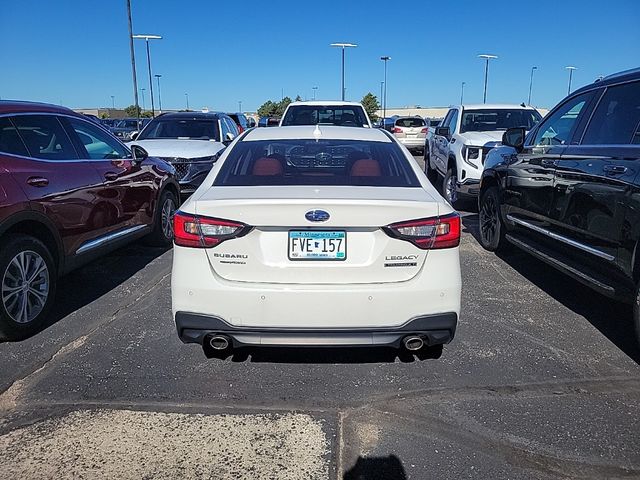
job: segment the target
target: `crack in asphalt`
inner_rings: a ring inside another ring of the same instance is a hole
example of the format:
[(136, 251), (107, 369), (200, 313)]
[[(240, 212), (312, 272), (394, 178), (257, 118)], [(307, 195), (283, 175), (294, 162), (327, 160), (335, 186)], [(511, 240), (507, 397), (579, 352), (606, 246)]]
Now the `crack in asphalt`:
[(102, 328), (108, 325), (119, 318), (120, 312), (127, 309), (132, 306), (155, 289), (166, 279), (170, 276), (170, 272), (165, 274), (154, 284), (129, 303), (118, 308), (112, 313), (109, 319), (97, 325), (85, 334), (62, 346), (55, 352), (39, 367), (21, 378), (14, 381), (7, 389), (0, 393), (0, 414), (7, 411), (12, 410), (17, 407), (17, 402), (24, 394), (29, 380), (46, 369), (49, 366), (58, 358), (76, 350), (86, 343), (88, 338)]

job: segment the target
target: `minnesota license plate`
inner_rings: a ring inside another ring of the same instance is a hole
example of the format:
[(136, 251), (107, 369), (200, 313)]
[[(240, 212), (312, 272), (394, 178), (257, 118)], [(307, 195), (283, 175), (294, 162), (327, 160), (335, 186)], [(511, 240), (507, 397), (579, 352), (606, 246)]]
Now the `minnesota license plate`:
[(346, 260), (346, 232), (342, 231), (325, 231), (303, 230), (301, 231), (289, 231), (288, 240), (288, 258), (291, 260)]

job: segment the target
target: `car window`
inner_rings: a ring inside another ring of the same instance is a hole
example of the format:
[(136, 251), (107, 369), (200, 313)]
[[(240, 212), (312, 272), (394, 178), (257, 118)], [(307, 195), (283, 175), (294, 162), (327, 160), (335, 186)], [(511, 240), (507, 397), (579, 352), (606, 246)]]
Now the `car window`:
[(221, 117), (220, 119), (221, 133), (222, 131), (221, 137), (221, 141), (227, 141), (228, 139), (228, 133), (233, 133), (230, 129), (229, 123), (228, 123), (224, 117)]
[(592, 96), (592, 92), (588, 92), (571, 99), (566, 102), (547, 118), (543, 122), (537, 132), (533, 144), (537, 146), (542, 145), (564, 145), (570, 142), (580, 114), (584, 111), (584, 107)]
[(396, 120), (395, 125), (397, 126), (410, 128), (411, 127), (423, 127), (427, 124), (426, 123), (422, 118), (403, 118)]
[(2, 117), (0, 120), (0, 152), (16, 155), (24, 156), (28, 156), (28, 152), (18, 133), (18, 132), (8, 117)]
[(237, 125), (234, 121), (229, 118), (224, 118), (223, 116), (223, 120), (227, 123), (229, 130), (234, 136), (234, 139), (239, 133), (239, 131)]
[(119, 159), (129, 157), (130, 155), (126, 148), (114, 139), (106, 132), (100, 128), (78, 119), (69, 118), (68, 120), (70, 125), (77, 135), (80, 141), (83, 145), (90, 159)]
[(461, 133), (473, 131), (493, 131), (506, 130), (510, 128), (521, 127), (528, 131), (532, 129), (542, 118), (537, 111), (529, 109), (507, 109), (503, 108), (492, 110), (487, 109), (465, 110), (464, 109), (460, 129)]
[(594, 113), (586, 130), (581, 143), (586, 145), (639, 143), (640, 140), (636, 134), (640, 123), (640, 81), (607, 88)]
[(330, 125), (349, 126), (356, 127), (369, 126), (362, 107), (354, 106), (343, 106), (339, 107), (323, 106), (297, 105), (289, 107), (283, 120), (282, 125), (284, 126), (325, 124)]
[(449, 126), (448, 124), (450, 134), (454, 134), (456, 130), (459, 112), (457, 109), (453, 111), (451, 116), (449, 120)]
[(420, 183), (401, 149), (395, 143), (348, 140), (322, 140), (301, 139), (295, 140), (244, 141), (237, 143), (224, 162), (214, 182), (215, 186), (304, 185), (333, 185), (419, 187)]
[(190, 118), (172, 118), (160, 117), (150, 122), (138, 136), (137, 140), (162, 139), (187, 139), (210, 140), (220, 141), (220, 137), (216, 120), (212, 119)]
[(12, 120), (31, 157), (49, 160), (67, 160), (78, 159), (77, 154), (71, 142), (57, 117), (53, 115), (16, 115)]

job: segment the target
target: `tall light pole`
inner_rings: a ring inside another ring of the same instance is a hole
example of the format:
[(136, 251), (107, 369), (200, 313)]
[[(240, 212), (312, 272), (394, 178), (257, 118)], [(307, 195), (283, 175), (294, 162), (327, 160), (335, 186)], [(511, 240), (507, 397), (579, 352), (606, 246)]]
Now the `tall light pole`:
[(384, 81), (381, 81), (380, 84), (380, 107), (382, 107), (383, 97), (383, 95)]
[(461, 92), (460, 103), (462, 106), (463, 102), (464, 92), (464, 88), (466, 84), (467, 83), (463, 81), (462, 83), (461, 81)]
[(115, 96), (113, 95), (110, 96), (112, 100), (112, 109), (115, 109)]
[(386, 118), (387, 95), (387, 62), (392, 58), (389, 56), (382, 56), (379, 58), (383, 61), (384, 65), (384, 79), (383, 102), (383, 127), (384, 125), (384, 118)]
[(567, 94), (568, 96), (571, 92), (572, 78), (573, 71), (577, 69), (577, 67), (573, 66), (567, 66), (566, 69), (569, 70), (569, 75), (568, 90)]
[(538, 69), (538, 67), (536, 66), (532, 66), (531, 71), (530, 78), (530, 82), (528, 99), (527, 105), (531, 105), (532, 85), (533, 83), (534, 71)]
[(495, 55), (487, 54), (481, 54), (477, 57), (485, 59), (485, 67), (484, 82), (484, 86), (483, 103), (486, 103), (487, 85), (488, 80), (488, 76), (489, 60), (499, 58)]
[(345, 99), (345, 48), (354, 48), (358, 46), (356, 44), (348, 43), (333, 43), (329, 46), (336, 47), (341, 47), (342, 51), (342, 57), (341, 80), (341, 98), (343, 102)]
[(188, 93), (183, 94), (185, 95), (186, 99), (186, 110), (189, 111), (189, 100)]
[(149, 85), (151, 98), (151, 104), (152, 116), (156, 117), (155, 116), (154, 98), (153, 91), (152, 73), (151, 66), (150, 55), (149, 40), (162, 39), (162, 37), (158, 35), (133, 35), (133, 39), (144, 39), (146, 42), (146, 48), (148, 68), (149, 81)]
[(163, 76), (160, 74), (156, 74), (153, 76), (155, 76), (157, 80), (158, 94), (159, 108), (159, 112), (162, 113), (161, 93), (160, 86), (160, 78)]
[(143, 108), (142, 106), (143, 113), (145, 109), (146, 111), (145, 97), (145, 93), (146, 89), (145, 88), (141, 88), (142, 98), (142, 102)]
[(313, 88), (312, 86), (313, 94), (313, 99), (315, 102), (316, 98), (316, 93), (318, 89), (317, 85), (316, 87), (315, 85)]
[(139, 124), (140, 113), (138, 97), (137, 76), (136, 72), (134, 43), (133, 39), (132, 28), (131, 7), (130, 0), (127, 0), (128, 27), (129, 33), (130, 55), (131, 59), (133, 82), (134, 100), (136, 115)]

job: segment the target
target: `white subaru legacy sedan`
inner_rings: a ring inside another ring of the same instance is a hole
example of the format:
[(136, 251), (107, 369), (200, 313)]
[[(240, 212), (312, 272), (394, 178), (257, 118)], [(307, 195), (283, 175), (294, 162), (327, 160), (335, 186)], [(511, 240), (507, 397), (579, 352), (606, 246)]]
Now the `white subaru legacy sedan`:
[(185, 342), (225, 351), (244, 346), (390, 346), (412, 350), (448, 343), (453, 339), (460, 310), (461, 280), (459, 261), (460, 217), (438, 194), (406, 149), (384, 130), (319, 125), (252, 129), (233, 141), (193, 195), (174, 216), (175, 242), (172, 277), (172, 308), (180, 339)]

